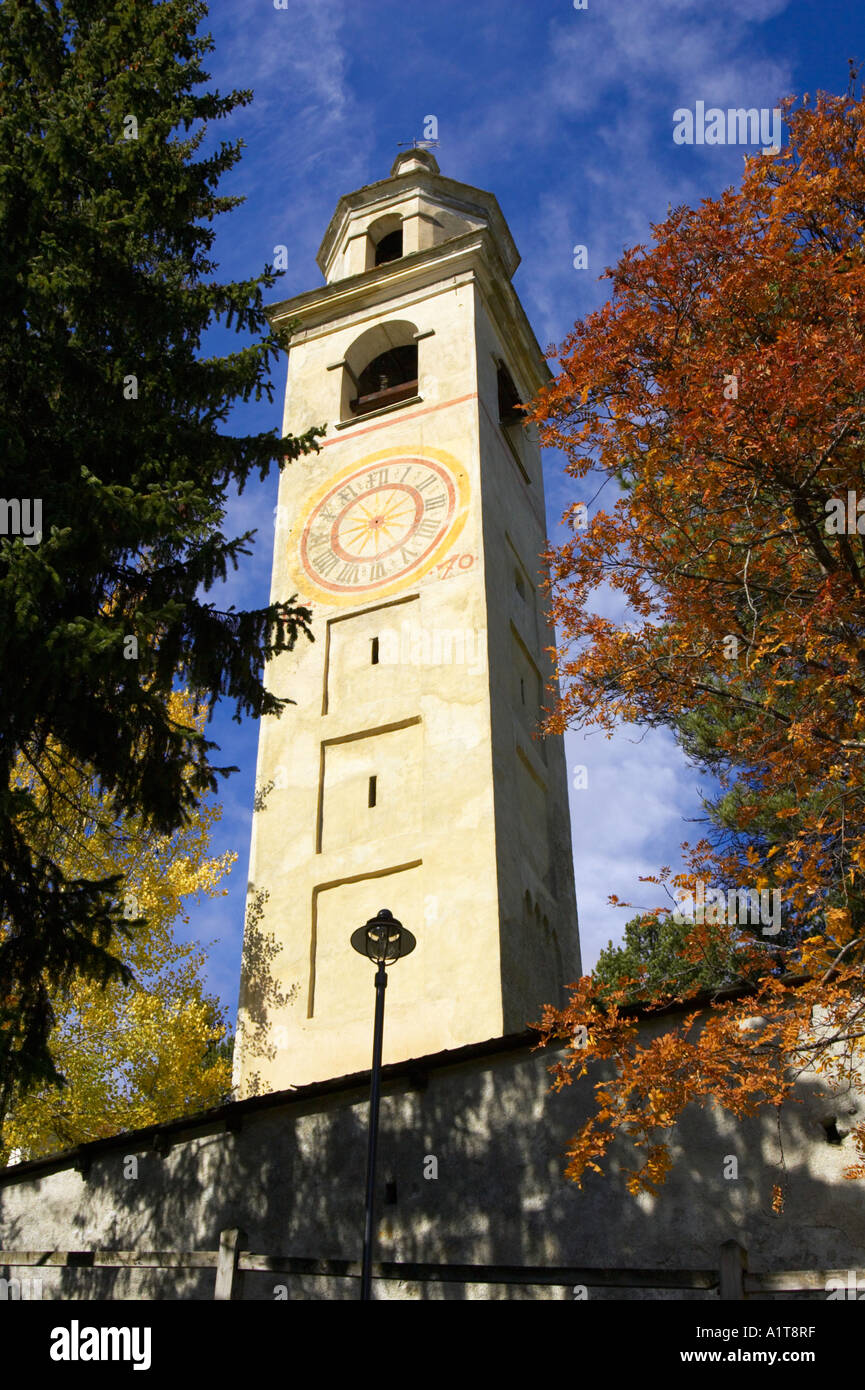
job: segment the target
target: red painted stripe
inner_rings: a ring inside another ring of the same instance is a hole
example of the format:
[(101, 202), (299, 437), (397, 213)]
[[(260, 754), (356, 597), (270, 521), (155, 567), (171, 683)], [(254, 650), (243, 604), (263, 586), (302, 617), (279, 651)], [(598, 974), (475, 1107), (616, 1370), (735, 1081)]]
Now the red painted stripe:
[[(417, 418), (422, 416), (478, 397), (478, 392), (473, 392), (453, 399), (399, 416), (401, 422)], [(345, 431), (341, 431), (338, 435), (323, 441), (320, 446), (322, 449), (342, 441), (345, 437), (355, 438), (388, 426), (392, 422), (391, 418), (361, 429), (352, 430), (346, 435)]]

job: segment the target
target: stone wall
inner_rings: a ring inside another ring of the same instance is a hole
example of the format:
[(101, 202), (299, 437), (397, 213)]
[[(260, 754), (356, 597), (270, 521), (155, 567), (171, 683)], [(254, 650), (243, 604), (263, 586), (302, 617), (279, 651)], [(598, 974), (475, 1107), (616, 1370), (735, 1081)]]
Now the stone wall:
[[(514, 1038), (393, 1066), (386, 1070), (381, 1109), (378, 1259), (435, 1262), (714, 1269), (721, 1243), (733, 1237), (748, 1249), (751, 1270), (861, 1267), (865, 1262), (865, 1213), (860, 1184), (842, 1179), (842, 1169), (853, 1159), (851, 1141), (828, 1142), (826, 1125), (843, 1135), (864, 1109), (861, 1095), (830, 1099), (819, 1094), (817, 1078), (805, 1079), (780, 1122), (786, 1173), (779, 1166), (779, 1133), (774, 1114), (742, 1124), (711, 1110), (687, 1112), (675, 1133), (676, 1167), (659, 1199), (630, 1197), (619, 1167), (607, 1178), (591, 1176), (582, 1191), (562, 1177), (566, 1142), (588, 1112), (587, 1083), (551, 1094), (547, 1069), (557, 1054), (532, 1051), (526, 1038)], [(0, 1248), (7, 1250), (214, 1250), (224, 1228), (242, 1226), (255, 1253), (358, 1259), (362, 1242), (368, 1075), (239, 1102), (203, 1117), (92, 1144), (60, 1159), (16, 1166), (0, 1174)], [(214, 1271), (43, 1269), (43, 1297), (206, 1299), (213, 1297)], [(379, 1299), (572, 1298), (570, 1288), (394, 1283), (379, 1284)], [(354, 1299), (357, 1280), (243, 1275), (243, 1298), (273, 1300), (281, 1283), (293, 1298)], [(717, 1297), (717, 1293), (650, 1293), (589, 1289), (589, 1297)], [(771, 1213), (771, 1187), (780, 1180), (786, 1187), (786, 1207), (780, 1217)], [(724, 1179), (727, 1156), (738, 1158), (738, 1179)], [(2, 1275), (34, 1272), (0, 1268)]]

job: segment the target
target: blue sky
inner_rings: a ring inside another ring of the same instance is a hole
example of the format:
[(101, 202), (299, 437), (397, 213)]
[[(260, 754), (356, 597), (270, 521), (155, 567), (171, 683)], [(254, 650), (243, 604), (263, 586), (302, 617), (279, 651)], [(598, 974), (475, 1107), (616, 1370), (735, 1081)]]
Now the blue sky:
[[(847, 58), (865, 58), (865, 9), (858, 0), (594, 0), (582, 11), (569, 0), (439, 0), (427, 5), (395, 0), (292, 0), (280, 10), (269, 0), (213, 0), (206, 24), (217, 45), (208, 65), (214, 87), (253, 88), (255, 101), (213, 129), (215, 138), (243, 138), (247, 149), (220, 191), (246, 195), (245, 205), (219, 220), (215, 252), (223, 279), (254, 275), (285, 243), (291, 266), (270, 298), (274, 301), (323, 283), (314, 256), (339, 195), (387, 175), (400, 143), (422, 137), (425, 116), (437, 116), (441, 172), (496, 194), (523, 258), (513, 281), (542, 347), (561, 340), (575, 321), (605, 301), (608, 283), (597, 278), (627, 247), (650, 240), (649, 223), (663, 219), (670, 204), (693, 203), (739, 181), (743, 147), (673, 144), (673, 112), (680, 107), (775, 107), (783, 95), (847, 88)], [(642, 905), (657, 901), (638, 878), (678, 859), (678, 845), (698, 829), (686, 820), (700, 813), (699, 782), (667, 734), (630, 729), (611, 738), (566, 736), (567, 767), (587, 766), (588, 787), (570, 792), (576, 884), (585, 967), (631, 915), (606, 904), (609, 892)], [(209, 984), (234, 1013), (239, 973), (257, 732), (255, 722), (234, 723), (229, 709), (217, 709), (210, 730), (223, 749), (219, 761), (241, 768), (222, 786), (223, 817), (212, 848), (239, 852), (226, 897), (192, 907), (191, 933), (210, 944)], [(244, 608), (268, 602), (275, 478), (254, 484), (230, 507), (229, 533), (258, 527), (256, 550), (214, 600)], [(552, 452), (545, 456), (548, 531), (556, 539), (562, 512), (580, 495)], [(275, 401), (235, 410), (230, 426), (239, 432), (280, 426), (285, 362), (274, 373)], [(588, 270), (574, 269), (573, 247), (588, 247)], [(226, 337), (214, 334), (208, 350), (224, 349)]]

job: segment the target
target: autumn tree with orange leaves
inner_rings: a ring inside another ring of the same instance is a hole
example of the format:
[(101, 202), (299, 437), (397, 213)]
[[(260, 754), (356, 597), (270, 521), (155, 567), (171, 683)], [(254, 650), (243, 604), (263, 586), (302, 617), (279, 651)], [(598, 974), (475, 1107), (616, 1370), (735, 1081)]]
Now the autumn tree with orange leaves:
[[(723, 954), (729, 988), (700, 1000), (649, 1042), (641, 1041), (632, 1003), (640, 980), (611, 987), (584, 977), (564, 1009), (545, 1008), (540, 1038), (572, 1043), (554, 1073), (559, 1087), (603, 1059), (609, 1079), (596, 1082), (597, 1110), (570, 1144), (568, 1174), (579, 1183), (588, 1169), (599, 1171), (617, 1134), (634, 1142), (643, 1160), (629, 1174), (631, 1191), (657, 1190), (670, 1167), (669, 1130), (686, 1106), (711, 1100), (740, 1118), (785, 1101), (803, 1070), (817, 1071), (829, 1088), (861, 1077), (865, 1031), (865, 237), (865, 103), (853, 73), (847, 94), (784, 102), (788, 140), (780, 151), (747, 159), (741, 188), (673, 213), (653, 230), (653, 244), (628, 251), (613, 272), (610, 302), (578, 324), (557, 353), (561, 370), (529, 410), (545, 444), (564, 450), (569, 474), (583, 486), (568, 514), (573, 522), (599, 494), (601, 509), (548, 557), (560, 693), (546, 730), (612, 728), (621, 722), (671, 728), (694, 761), (717, 776), (722, 790), (703, 840), (683, 847), (682, 868), (652, 877), (672, 899), (658, 917), (670, 921), (676, 896), (713, 898), (684, 934), (682, 954), (696, 963)], [(724, 911), (719, 893), (739, 889), (778, 895), (781, 922)], [(621, 594), (628, 617), (617, 623), (592, 612), (592, 594), (604, 583)], [(656, 986), (643, 989), (643, 1013), (669, 1005), (676, 995)], [(865, 1178), (865, 1125), (854, 1131), (860, 1158), (847, 1175)]]

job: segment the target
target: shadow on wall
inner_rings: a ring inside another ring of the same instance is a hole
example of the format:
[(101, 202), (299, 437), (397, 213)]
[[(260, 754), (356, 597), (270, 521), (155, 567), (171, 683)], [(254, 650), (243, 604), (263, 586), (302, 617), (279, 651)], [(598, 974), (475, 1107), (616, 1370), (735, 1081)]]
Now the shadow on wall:
[[(720, 1244), (733, 1237), (748, 1249), (751, 1270), (855, 1267), (865, 1262), (865, 1223), (860, 1184), (840, 1178), (854, 1154), (844, 1135), (863, 1108), (860, 1096), (825, 1098), (815, 1080), (799, 1086), (800, 1104), (786, 1107), (781, 1131), (787, 1171), (781, 1169), (778, 1124), (769, 1114), (741, 1124), (708, 1109), (687, 1112), (673, 1135), (676, 1166), (658, 1199), (628, 1195), (620, 1157), (607, 1179), (592, 1174), (581, 1191), (562, 1177), (566, 1143), (589, 1112), (591, 1093), (585, 1082), (552, 1096), (546, 1069), (553, 1056), (521, 1050), (454, 1067), (406, 1068), (385, 1084), (381, 1111), (377, 1259), (416, 1262), (568, 1265), (617, 1268), (717, 1269)], [(0, 1240), (4, 1249), (216, 1250), (222, 1229), (239, 1226), (247, 1232), (246, 1248), (262, 1254), (359, 1259), (362, 1235), (367, 1113), (365, 1087), (246, 1109), (233, 1124), (176, 1141), (165, 1153), (136, 1147), (134, 1135), (96, 1154), (87, 1177), (67, 1166), (31, 1177), (0, 1176)], [(155, 1270), (107, 1271), (66, 1268), (42, 1272), (45, 1298), (211, 1299), (214, 1271)], [(376, 1297), (423, 1300), (572, 1298), (572, 1289), (499, 1285), (488, 1288), (408, 1282), (377, 1285)], [(242, 1298), (357, 1299), (357, 1280), (243, 1274)], [(717, 1293), (588, 1289), (589, 1300), (629, 1297), (717, 1298)], [(786, 1209), (776, 1217), (770, 1208), (773, 1185), (785, 1187)]]
[[(244, 939), (239, 998), (244, 1017), (243, 1031), (237, 1035), (247, 1063), (254, 1059), (273, 1061), (277, 1055), (277, 1048), (271, 1037), (273, 1013), (288, 1007), (296, 998), (300, 989), (300, 982), (293, 983), (287, 991), (282, 989), (271, 967), (283, 949), (274, 933), (264, 932), (263, 923), (266, 903), (269, 897), (267, 890), (257, 890), (250, 884), (244, 929)], [(244, 1086), (247, 1095), (261, 1094), (264, 1089), (260, 1073), (249, 1070), (248, 1064)], [(272, 782), (263, 794), (272, 787)]]

